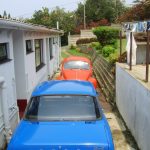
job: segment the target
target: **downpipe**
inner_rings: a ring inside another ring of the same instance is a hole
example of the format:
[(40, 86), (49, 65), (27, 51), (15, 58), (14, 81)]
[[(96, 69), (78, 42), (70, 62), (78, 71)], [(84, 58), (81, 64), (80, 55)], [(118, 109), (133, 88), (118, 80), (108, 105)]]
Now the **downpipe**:
[(4, 129), (7, 143), (9, 143), (10, 139), (11, 139), (12, 131), (10, 126), (9, 117), (9, 113), (7, 99), (7, 89), (6, 91), (7, 87), (4, 77), (0, 77), (0, 87), (1, 91), (2, 105), (3, 117), (4, 115), (3, 119), (4, 123)]

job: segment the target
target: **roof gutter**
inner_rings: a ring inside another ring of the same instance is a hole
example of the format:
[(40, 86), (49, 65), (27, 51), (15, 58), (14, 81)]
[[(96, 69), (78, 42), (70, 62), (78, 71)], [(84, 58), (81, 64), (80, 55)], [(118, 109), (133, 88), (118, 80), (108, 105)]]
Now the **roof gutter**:
[(0, 19), (0, 28), (9, 29), (19, 30), (32, 31), (44, 32), (48, 33), (59, 34), (63, 35), (64, 32), (62, 30), (50, 29), (40, 25), (35, 25), (22, 22), (21, 22), (14, 20), (4, 19)]

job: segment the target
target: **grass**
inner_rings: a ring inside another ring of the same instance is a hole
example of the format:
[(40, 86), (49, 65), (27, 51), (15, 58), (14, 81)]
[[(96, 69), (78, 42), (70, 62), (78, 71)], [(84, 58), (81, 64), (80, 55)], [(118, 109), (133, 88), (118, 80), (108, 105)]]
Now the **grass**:
[(89, 55), (81, 52), (75, 49), (71, 49), (67, 51), (70, 55), (75, 56), (88, 57), (89, 59)]
[(69, 57), (69, 54), (64, 51), (62, 51), (61, 54), (62, 59)]

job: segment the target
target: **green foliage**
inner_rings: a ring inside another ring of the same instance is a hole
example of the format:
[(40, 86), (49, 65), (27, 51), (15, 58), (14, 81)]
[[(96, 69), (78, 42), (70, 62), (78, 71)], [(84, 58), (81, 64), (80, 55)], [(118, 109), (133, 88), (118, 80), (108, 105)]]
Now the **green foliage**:
[(114, 45), (117, 41), (117, 39), (119, 35), (119, 30), (111, 27), (105, 27), (107, 26), (103, 27), (105, 26), (102, 27), (98, 27), (93, 30), (93, 32), (97, 37), (98, 41), (103, 45), (101, 46), (110, 45)]
[(69, 57), (69, 54), (65, 53), (67, 52), (62, 51), (61, 54), (61, 56), (63, 59)]
[(42, 25), (43, 25), (49, 28), (56, 28), (57, 20), (59, 23), (59, 28), (63, 30), (64, 30), (64, 36), (62, 38), (62, 46), (65, 45), (67, 45), (68, 34), (70, 32), (72, 33), (74, 31), (75, 25), (75, 17), (73, 12), (66, 12), (64, 9), (57, 7), (52, 11), (50, 12), (48, 8), (44, 8), (44, 6), (41, 10), (35, 11), (35, 13), (33, 15), (32, 19), (27, 19), (26, 22)]
[[(85, 4), (86, 14), (86, 19), (87, 23), (94, 21), (103, 20), (101, 19), (106, 19), (110, 22), (113, 22), (119, 15), (123, 13), (125, 9), (125, 4), (121, 1), (123, 0), (114, 0), (116, 1), (112, 0), (86, 0)], [(78, 4), (78, 10), (77, 8), (76, 14), (78, 19), (78, 23), (83, 23), (83, 12), (84, 8), (83, 10), (84, 5), (81, 3)]]
[(81, 38), (83, 39), (78, 39), (76, 43), (78, 45), (83, 44), (87, 44), (92, 42), (96, 42), (98, 40), (95, 38)]
[(101, 50), (102, 49), (102, 45), (98, 42), (92, 42), (90, 46), (96, 49), (97, 50)]
[(71, 44), (69, 49), (76, 49), (76, 46), (75, 46)]
[(108, 57), (110, 63), (113, 64), (117, 62), (118, 60), (118, 53), (113, 53), (109, 55), (109, 59)]
[(4, 9), (3, 18), (7, 18), (7, 13)]
[(81, 52), (77, 49), (69, 49), (71, 50), (67, 51), (70, 55), (77, 56), (81, 56), (90, 58), (89, 57), (89, 55)]
[(113, 46), (109, 45), (108, 46), (104, 46), (102, 49), (102, 55), (105, 57), (109, 57), (109, 55), (115, 52), (115, 48)]

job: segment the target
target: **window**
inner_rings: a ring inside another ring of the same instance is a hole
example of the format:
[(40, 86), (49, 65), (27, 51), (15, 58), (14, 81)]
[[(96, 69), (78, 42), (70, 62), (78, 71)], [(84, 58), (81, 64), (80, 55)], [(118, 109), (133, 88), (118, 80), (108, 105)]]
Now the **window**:
[(50, 37), (49, 42), (49, 48), (50, 56), (50, 60), (53, 59), (53, 50), (52, 43), (52, 39)]
[(57, 38), (53, 38), (53, 44), (57, 44)]
[(7, 47), (8, 49), (7, 43), (0, 43), (0, 62), (2, 62), (8, 60), (8, 54)]
[(76, 69), (89, 70), (90, 68), (89, 64), (87, 62), (79, 61), (68, 61), (70, 62), (66, 62), (64, 65), (64, 68), (67, 69)]
[(28, 54), (32, 52), (33, 52), (32, 45), (32, 41), (30, 40), (26, 40), (26, 54)]
[(49, 121), (47, 120), (54, 121), (62, 121), (67, 120), (65, 121), (78, 120), (95, 120), (99, 118), (100, 118), (100, 113), (96, 102), (96, 98), (90, 96), (70, 95), (57, 95), (52, 96), (47, 96), (33, 97), (30, 102), (27, 108), (25, 115), (25, 119), (34, 120), (38, 120)]
[(36, 67), (36, 71), (40, 70), (43, 66), (43, 40), (42, 39), (38, 39), (36, 40), (35, 41), (35, 59)]

